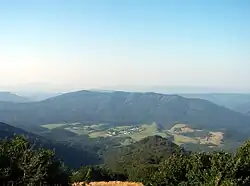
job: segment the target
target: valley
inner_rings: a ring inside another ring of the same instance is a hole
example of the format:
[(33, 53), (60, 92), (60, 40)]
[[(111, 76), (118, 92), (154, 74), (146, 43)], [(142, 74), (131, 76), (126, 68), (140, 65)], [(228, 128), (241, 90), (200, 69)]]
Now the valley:
[(149, 136), (157, 135), (169, 139), (178, 145), (186, 149), (194, 151), (199, 150), (209, 151), (221, 149), (229, 151), (233, 151), (244, 141), (249, 137), (250, 127), (250, 117), (243, 114), (215, 104), (206, 100), (194, 98), (188, 98), (177, 95), (160, 94), (151, 92), (145, 93), (139, 93), (116, 91), (110, 92), (82, 91), (68, 93), (53, 97), (42, 101), (21, 103), (11, 102), (0, 102), (0, 121), (50, 139), (73, 145), (76, 144), (82, 148), (88, 148), (97, 151), (101, 154), (108, 149), (131, 144)]
[[(206, 100), (191, 98), (186, 98), (181, 96), (152, 93), (112, 92), (79, 91), (63, 94), (43, 101), (19, 103), (15, 102), (0, 102), (0, 119), (4, 122), (0, 124), (0, 138), (15, 139), (8, 145), (26, 143), (23, 138), (16, 137), (16, 135), (24, 135), (28, 142), (37, 149), (41, 147), (50, 150), (51, 154), (55, 153), (55, 159), (60, 160), (62, 173), (70, 175), (71, 182), (86, 181), (132, 181), (146, 183), (154, 182), (158, 185), (158, 177), (163, 181), (168, 175), (172, 181), (172, 175), (187, 175), (193, 172), (197, 173), (197, 170), (182, 169), (182, 167), (194, 167), (198, 161), (205, 165), (208, 157), (210, 166), (209, 170), (213, 171), (217, 167), (218, 161), (223, 163), (218, 165), (227, 170), (233, 169), (225, 167), (224, 163), (236, 161), (227, 158), (234, 158), (234, 152), (241, 152), (241, 148), (245, 148), (244, 143), (249, 137), (250, 127), (250, 117), (246, 115), (215, 104)], [(21, 161), (25, 160), (26, 151), (22, 151)], [(192, 184), (193, 178), (183, 178)], [(59, 175), (52, 179), (64, 180)], [(7, 150), (8, 158), (12, 158)], [(243, 153), (241, 157), (248, 157)], [(70, 176), (62, 176), (68, 179)], [(201, 166), (198, 171), (203, 170)], [(49, 175), (54, 176), (54, 168), (53, 173)]]
[(0, 2), (0, 61), (0, 185), (25, 186), (137, 186), (250, 186), (250, 33), (250, 0), (234, 1), (173, 1), (96, 0), (60, 1), (13, 0)]
[[(102, 124), (104, 123), (96, 124), (82, 124), (79, 122), (74, 123), (47, 124), (41, 126), (48, 129), (47, 133), (53, 132), (53, 129), (58, 129), (67, 131), (72, 132), (78, 136), (87, 136), (90, 138), (98, 138), (102, 137), (107, 138), (111, 138), (114, 140), (119, 139), (119, 140), (123, 139), (119, 144), (124, 145), (130, 144), (134, 142), (139, 141), (146, 137), (157, 135), (162, 137), (171, 139), (175, 144), (180, 145), (184, 145), (188, 146), (189, 144), (204, 145), (211, 148), (216, 147), (223, 147), (224, 143), (224, 136), (223, 132), (219, 131), (209, 131), (197, 129), (192, 128), (185, 124), (175, 124), (169, 130), (161, 129), (157, 123), (134, 125), (115, 126), (111, 124)], [(67, 136), (64, 137), (67, 138)]]

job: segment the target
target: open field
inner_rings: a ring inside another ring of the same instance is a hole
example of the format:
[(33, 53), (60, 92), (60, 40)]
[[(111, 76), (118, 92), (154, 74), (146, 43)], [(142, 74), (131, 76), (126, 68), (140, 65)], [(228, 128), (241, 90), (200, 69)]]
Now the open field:
[(199, 143), (198, 140), (197, 140), (193, 138), (182, 135), (176, 134), (172, 134), (174, 138), (174, 142), (178, 145), (181, 145), (185, 143), (191, 143), (198, 144)]
[(179, 145), (187, 143), (200, 144), (210, 144), (218, 146), (222, 144), (223, 140), (223, 135), (225, 135), (221, 132), (215, 132), (211, 131), (207, 132), (200, 130), (190, 128), (188, 125), (184, 124), (175, 124), (170, 130), (166, 131), (174, 137), (174, 142)]
[(43, 125), (41, 126), (50, 130), (61, 127), (66, 126), (68, 125), (64, 123), (60, 124), (49, 124)]
[(173, 126), (169, 131), (169, 132), (174, 133), (181, 133), (192, 132), (196, 131), (194, 129), (190, 128), (185, 124), (177, 124)]
[(176, 124), (168, 130), (161, 130), (156, 123), (136, 125), (132, 125), (116, 126), (111, 125), (102, 123), (89, 125), (78, 123), (66, 123), (62, 124), (47, 124), (42, 126), (50, 130), (57, 128), (59, 128), (70, 131), (78, 135), (87, 135), (91, 138), (104, 137), (117, 137), (117, 138), (121, 137), (125, 139), (130, 139), (120, 144), (128, 144), (128, 141), (134, 141), (138, 141), (148, 136), (158, 135), (163, 137), (167, 137), (172, 136), (175, 143), (179, 145), (186, 144), (200, 144), (220, 146), (223, 142), (224, 133), (216, 131), (205, 131), (192, 128), (185, 124)]
[(148, 136), (151, 136), (156, 134), (164, 136), (166, 136), (166, 134), (164, 133), (160, 133), (157, 127), (157, 124), (153, 123), (154, 124), (144, 124), (140, 126), (136, 126), (130, 125), (120, 126), (108, 128), (107, 130), (103, 130), (89, 131), (89, 136), (92, 138), (101, 137), (99, 136), (106, 137), (127, 137), (131, 138), (136, 141), (140, 140)]
[(223, 139), (223, 135), (225, 135), (221, 132), (209, 132), (209, 135), (206, 137), (200, 140), (200, 143), (203, 144), (210, 143), (214, 145), (218, 145), (217, 146), (221, 144), (222, 144)]
[(88, 134), (90, 138), (104, 137), (109, 137), (110, 135), (105, 131), (96, 131), (98, 132), (94, 132), (88, 133)]
[(163, 137), (167, 137), (167, 134), (163, 132), (161, 132), (158, 128), (157, 124), (155, 123), (151, 123), (153, 124), (144, 124), (139, 127), (142, 129), (140, 132), (136, 132), (129, 135), (133, 140), (138, 141), (148, 136), (157, 135), (159, 135)]

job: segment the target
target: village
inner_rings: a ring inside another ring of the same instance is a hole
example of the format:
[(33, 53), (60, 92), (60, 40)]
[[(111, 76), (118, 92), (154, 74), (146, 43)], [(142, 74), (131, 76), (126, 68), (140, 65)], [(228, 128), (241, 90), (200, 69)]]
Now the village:
[(136, 132), (141, 132), (143, 129), (139, 127), (134, 127), (130, 128), (121, 130), (119, 130), (115, 128), (108, 129), (108, 136), (112, 136), (123, 135), (128, 135), (132, 134)]

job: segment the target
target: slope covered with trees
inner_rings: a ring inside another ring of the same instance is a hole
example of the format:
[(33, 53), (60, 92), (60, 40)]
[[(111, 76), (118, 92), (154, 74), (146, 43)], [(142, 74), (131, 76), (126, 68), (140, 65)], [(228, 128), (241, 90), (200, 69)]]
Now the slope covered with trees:
[(241, 113), (246, 114), (250, 111), (250, 94), (238, 93), (192, 93), (186, 94), (179, 94), (182, 96), (188, 98), (197, 98), (207, 100), (214, 103), (228, 108)]
[(52, 140), (48, 140), (48, 139), (25, 131), (21, 129), (8, 125), (4, 123), (0, 123), (0, 138), (3, 139), (10, 139), (16, 136), (17, 135), (21, 135), (25, 137), (30, 143), (34, 145), (34, 147), (38, 148), (42, 147), (48, 149), (55, 150), (57, 158), (58, 158), (62, 159), (65, 163), (65, 164), (70, 166), (73, 167), (79, 167), (82, 165), (89, 165), (98, 164), (100, 163), (100, 159), (98, 155), (91, 151), (91, 149), (80, 147), (78, 145), (70, 144), (66, 142), (63, 143)]
[[(145, 139), (133, 145), (136, 147), (129, 146), (123, 153), (118, 152), (117, 157), (113, 151), (113, 156), (118, 158), (113, 158), (113, 161), (116, 162), (118, 169), (111, 169), (117, 171), (119, 176), (122, 172), (126, 176), (128, 181), (142, 182), (147, 186), (181, 186), (185, 185), (200, 186), (248, 186), (250, 183), (250, 141), (246, 141), (235, 153), (228, 153), (221, 151), (215, 152), (186, 152), (174, 146), (169, 142), (163, 146), (167, 139), (164, 139), (156, 136)], [(78, 172), (78, 178), (83, 176), (81, 181), (92, 180), (93, 176), (86, 178), (87, 173), (86, 169), (85, 172)], [(167, 145), (167, 149), (173, 149), (164, 155), (166, 156), (159, 156), (159, 152), (164, 152)], [(148, 158), (148, 154), (152, 154), (150, 159)], [(158, 147), (159, 151), (155, 151)], [(157, 147), (151, 147), (155, 145)]]
[(58, 184), (67, 185), (69, 182), (68, 178), (69, 174), (67, 170), (63, 167), (62, 163), (54, 158), (54, 152), (50, 150), (41, 149), (35, 150), (29, 142), (22, 137), (16, 137), (11, 140), (0, 140), (0, 181), (2, 185), (42, 185), (46, 183), (51, 185), (52, 184)]
[(238, 111), (243, 113), (249, 116), (250, 116), (250, 101), (246, 103), (241, 105), (236, 108)]
[(232, 129), (234, 130), (244, 128), (245, 130), (250, 128), (250, 117), (244, 115), (230, 110), (224, 107), (217, 105), (205, 100), (197, 99), (190, 99), (175, 95), (170, 95), (151, 93), (107, 92), (78, 91), (80, 92), (67, 93), (63, 95), (48, 99), (44, 101), (24, 104), (4, 103), (0, 103), (0, 117), (2, 121), (16, 126), (20, 125), (24, 126), (37, 125), (52, 123), (71, 122), (94, 123), (108, 123), (116, 125), (150, 123), (155, 122), (164, 128), (169, 128), (175, 123), (184, 123), (196, 127), (210, 129)]
[(181, 148), (169, 140), (160, 136), (151, 136), (143, 139), (133, 144), (113, 149), (107, 151), (104, 155), (105, 162), (105, 166), (116, 172), (122, 173), (127, 175), (129, 179), (133, 180), (137, 178), (137, 177), (141, 177), (145, 170), (150, 169), (154, 170), (159, 164), (161, 162), (169, 157), (174, 153), (185, 152)]
[(120, 147), (109, 150), (106, 154), (104, 154), (105, 160), (106, 158), (105, 163), (110, 167), (115, 166), (112, 168), (119, 169), (125, 166), (127, 167), (128, 165), (135, 166), (142, 164), (149, 164), (156, 165), (164, 159), (165, 159), (177, 151), (181, 151), (181, 148), (169, 140), (160, 136), (151, 136), (143, 139), (130, 145)]
[[(23, 185), (57, 184), (68, 185), (72, 182), (83, 182), (87, 183), (93, 181), (126, 181), (141, 182), (146, 186), (181, 186), (185, 185), (200, 186), (248, 186), (250, 183), (250, 141), (246, 141), (235, 153), (215, 152), (186, 152), (174, 145), (166, 139), (157, 136), (149, 137), (129, 147), (125, 150), (117, 151), (124, 166), (118, 172), (104, 166), (84, 166), (77, 170), (71, 170), (64, 166), (63, 163), (56, 158), (54, 152), (50, 150), (33, 148), (31, 144), (24, 138), (20, 136), (17, 136), (12, 139), (4, 140), (0, 140), (0, 182), (4, 184)], [(152, 155), (149, 158), (148, 154)]]
[(0, 92), (0, 101), (7, 102), (22, 103), (31, 101), (29, 99), (25, 97), (19, 96), (10, 92)]

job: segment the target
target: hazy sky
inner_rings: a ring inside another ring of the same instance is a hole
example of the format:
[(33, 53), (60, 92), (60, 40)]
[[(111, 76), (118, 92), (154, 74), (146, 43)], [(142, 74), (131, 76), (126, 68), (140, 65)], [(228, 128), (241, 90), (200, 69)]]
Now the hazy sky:
[(197, 0), (82, 0), (1, 0), (0, 8), (0, 87), (29, 85), (35, 83), (42, 83), (46, 86), (62, 87), (66, 89), (81, 89), (120, 85), (147, 86), (197, 86), (230, 87), (241, 89), (250, 90), (250, 0), (211, 0), (207, 1)]

